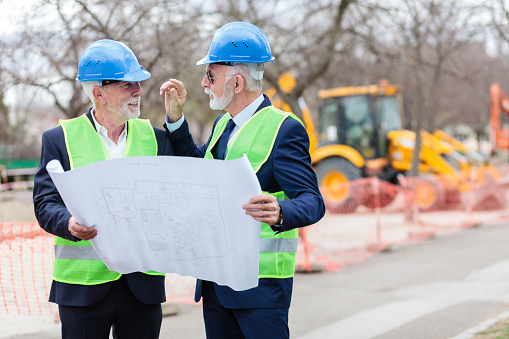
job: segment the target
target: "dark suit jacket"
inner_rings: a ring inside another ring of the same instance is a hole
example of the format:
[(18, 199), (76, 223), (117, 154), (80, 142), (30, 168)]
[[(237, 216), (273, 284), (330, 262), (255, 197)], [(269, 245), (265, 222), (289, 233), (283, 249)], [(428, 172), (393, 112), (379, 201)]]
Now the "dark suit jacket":
[[(43, 133), (42, 140), (41, 160), (34, 179), (33, 199), (36, 217), (41, 227), (49, 233), (73, 241), (80, 241), (71, 235), (68, 229), (68, 223), (71, 216), (50, 177), (45, 167), (49, 161), (56, 159), (60, 161), (65, 171), (71, 170), (62, 127), (58, 126)], [(64, 283), (53, 281), (50, 293), (49, 301), (68, 306), (85, 306), (90, 305), (99, 300), (107, 293), (111, 283), (89, 286)], [(137, 272), (126, 275), (127, 282), (136, 298), (143, 303), (150, 304), (165, 302), (164, 276), (151, 276)], [(173, 155), (173, 148), (164, 131), (154, 127), (155, 134), (158, 146), (158, 155)], [(91, 109), (86, 115), (95, 127), (91, 114)]]
[[(302, 124), (294, 119), (288, 117), (282, 124), (275, 141), (273, 149), (267, 161), (260, 169), (257, 174), (262, 190), (272, 193), (283, 190), (290, 199), (279, 202), (283, 212), (283, 223), (280, 229), (273, 227), (274, 230), (284, 231), (313, 224), (319, 221), (325, 213), (323, 200), (318, 188), (316, 176), (311, 166), (309, 151), (309, 139), (306, 131)], [(290, 304), (293, 282), (293, 278), (286, 279), (260, 279), (258, 287), (245, 291), (235, 291), (225, 286), (214, 285), (218, 297), (222, 305), (228, 308), (288, 308)], [(175, 154), (196, 157), (203, 157), (210, 141), (212, 134), (204, 145), (198, 146), (194, 143), (185, 120), (183, 124), (178, 130), (171, 133), (167, 132), (174, 146)], [(265, 99), (257, 111), (272, 104), (266, 95)], [(198, 301), (201, 294), (201, 283), (198, 281), (196, 294)], [(221, 117), (215, 120), (213, 129)]]

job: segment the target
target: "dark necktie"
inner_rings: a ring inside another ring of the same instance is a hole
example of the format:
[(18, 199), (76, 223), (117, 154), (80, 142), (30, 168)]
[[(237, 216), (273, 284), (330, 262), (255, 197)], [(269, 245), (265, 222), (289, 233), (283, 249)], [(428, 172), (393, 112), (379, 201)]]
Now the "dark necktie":
[(219, 143), (217, 149), (217, 154), (216, 159), (224, 159), (227, 147), (227, 145), (231, 132), (235, 126), (234, 120), (230, 119), (227, 124), (220, 138)]

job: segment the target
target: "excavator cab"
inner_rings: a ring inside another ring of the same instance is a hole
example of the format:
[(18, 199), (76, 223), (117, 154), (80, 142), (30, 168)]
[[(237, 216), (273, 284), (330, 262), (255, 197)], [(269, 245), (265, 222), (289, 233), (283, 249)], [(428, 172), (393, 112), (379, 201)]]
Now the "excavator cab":
[(340, 96), (324, 98), (320, 111), (319, 138), (319, 145), (338, 144), (348, 145), (356, 150), (367, 160), (385, 157), (387, 152), (387, 132), (394, 130), (401, 130), (402, 126), (399, 102), (397, 95), (382, 96), (369, 94)]
[[(320, 109), (318, 133), (319, 148), (325, 149), (334, 147), (331, 145), (344, 145), (342, 150), (336, 147), (335, 154), (331, 151), (327, 156), (340, 156), (364, 171), (360, 176), (373, 175), (385, 176), (384, 171), (391, 166), (392, 157), (388, 155), (390, 143), (389, 139), (390, 131), (402, 131), (402, 102), (400, 86), (390, 85), (384, 80), (378, 85), (342, 87), (319, 91), (318, 94), (322, 103)], [(325, 157), (321, 159), (315, 158), (315, 163), (321, 162)], [(348, 176), (348, 180), (352, 180), (356, 176)], [(344, 148), (349, 147), (350, 151)], [(388, 175), (393, 176), (393, 172)]]

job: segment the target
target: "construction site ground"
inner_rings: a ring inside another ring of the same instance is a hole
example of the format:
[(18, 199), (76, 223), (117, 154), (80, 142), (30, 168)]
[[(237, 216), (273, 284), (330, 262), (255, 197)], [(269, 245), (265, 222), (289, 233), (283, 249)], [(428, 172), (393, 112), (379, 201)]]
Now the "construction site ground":
[[(373, 243), (384, 242), (383, 236), (401, 239), (383, 251), (357, 261), (353, 259), (333, 272), (298, 273), (295, 277), (293, 300), (290, 312), (291, 337), (298, 339), (344, 338), (360, 339), (365, 338), (387, 339), (496, 338), (477, 334), (509, 317), (509, 223), (483, 224), (470, 228), (438, 233), (427, 240), (405, 241), (411, 233), (404, 230), (413, 228), (400, 213), (383, 217), (382, 227), (390, 227), (381, 238), (373, 233)], [(314, 252), (333, 256), (348, 253), (348, 247), (353, 238), (345, 237), (372, 229), (379, 215), (363, 213), (359, 215), (327, 215), (309, 230), (309, 241)], [(0, 312), (0, 338), (36, 338), (41, 339), (60, 338), (59, 327), (54, 314), (49, 316), (5, 314)], [(205, 338), (200, 304), (188, 303), (180, 304), (180, 310), (176, 315), (164, 317), (160, 338)], [(0, 192), (0, 219), (5, 222), (14, 221), (34, 221), (31, 193), (27, 191)], [(430, 217), (441, 223), (454, 222), (466, 216), (464, 211), (438, 213)], [(335, 260), (318, 255), (310, 257), (313, 265), (323, 267), (327, 260)]]

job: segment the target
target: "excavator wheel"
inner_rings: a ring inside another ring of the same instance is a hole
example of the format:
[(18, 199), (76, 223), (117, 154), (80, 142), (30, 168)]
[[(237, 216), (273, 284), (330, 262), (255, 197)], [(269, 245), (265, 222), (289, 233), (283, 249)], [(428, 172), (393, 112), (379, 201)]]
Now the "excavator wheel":
[(352, 185), (351, 181), (362, 178), (361, 169), (357, 167), (345, 158), (335, 157), (331, 157), (320, 162), (315, 169), (319, 185), (325, 204), (327, 210), (333, 213), (352, 213), (359, 204), (357, 196), (354, 192), (354, 188), (355, 184)]
[(414, 192), (414, 203), (418, 206), (419, 211), (423, 212), (427, 212), (439, 209), (443, 207), (444, 205), (446, 194), (445, 189), (442, 183), (436, 178), (432, 176), (428, 176), (424, 177), (419, 177), (418, 180), (411, 185)]

